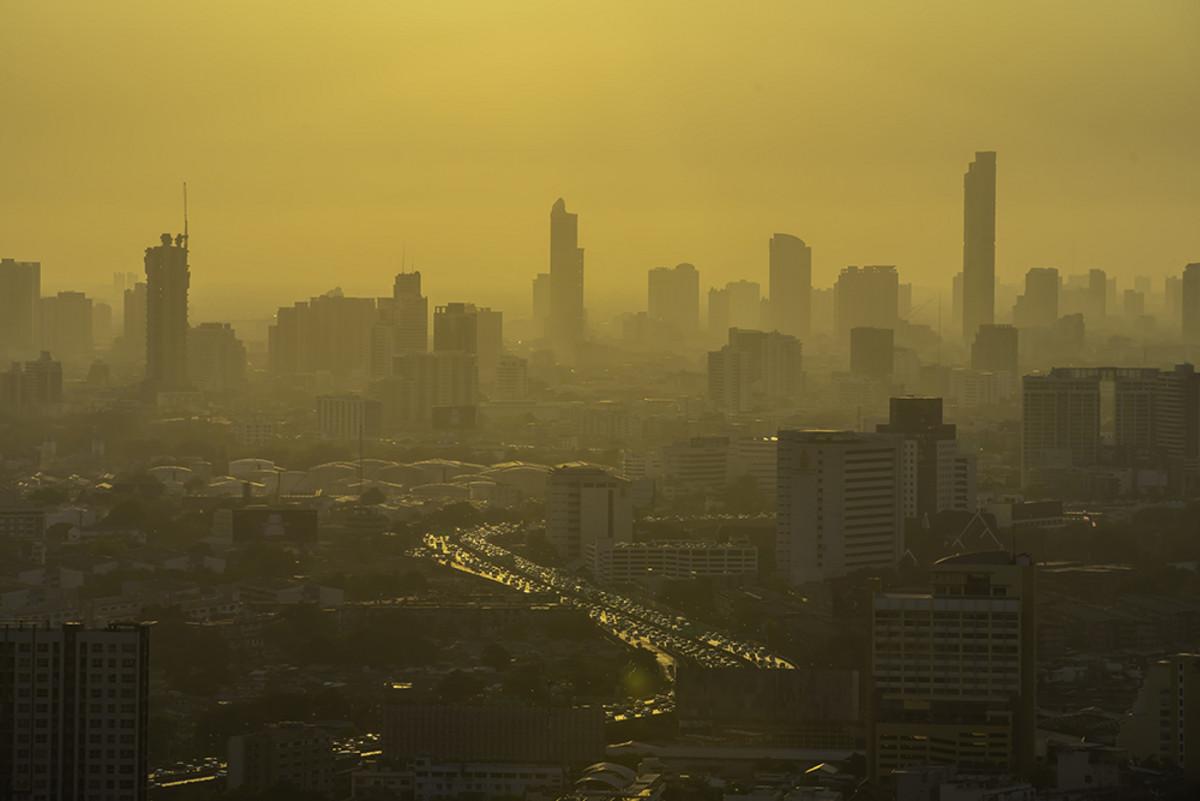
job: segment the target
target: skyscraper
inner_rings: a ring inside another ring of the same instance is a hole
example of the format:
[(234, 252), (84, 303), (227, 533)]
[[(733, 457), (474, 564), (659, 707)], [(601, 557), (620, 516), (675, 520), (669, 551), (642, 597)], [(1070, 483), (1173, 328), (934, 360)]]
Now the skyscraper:
[(865, 327), (896, 329), (898, 322), (899, 290), (899, 276), (895, 266), (848, 266), (841, 271), (835, 285), (836, 310), (835, 323), (837, 333), (844, 343), (852, 328)]
[(559, 198), (552, 207), (550, 218), (550, 269), (551, 301), (549, 327), (548, 331), (556, 347), (569, 353), (583, 341), (585, 329), (584, 294), (584, 251), (578, 247), (578, 215), (567, 212), (564, 199)]
[(181, 389), (187, 386), (188, 293), (190, 282), (188, 259), (188, 242), (186, 233), (177, 235), (172, 242), (171, 234), (163, 233), (160, 245), (146, 249), (145, 261), (147, 301), (146, 312), (146, 383), (152, 391)]
[(36, 347), (37, 331), (37, 311), (41, 295), (40, 262), (20, 262), (6, 258), (0, 261), (0, 355), (7, 354), (11, 356), (31, 355)]
[(769, 242), (769, 290), (771, 318), (770, 324), (775, 330), (802, 338), (809, 334), (811, 322), (811, 293), (812, 289), (811, 270), (811, 249), (803, 240), (789, 234), (775, 233)]
[(1194, 344), (1200, 343), (1200, 263), (1191, 263), (1185, 267), (1182, 279), (1181, 304), (1181, 314), (1183, 337), (1186, 342)]
[[(939, 397), (904, 396), (890, 398), (889, 423), (876, 425), (877, 432), (899, 436), (912, 444), (915, 458), (905, 477), (912, 491), (905, 494), (912, 502), (906, 510), (906, 517), (922, 518), (949, 509), (974, 510), (973, 466), (969, 457), (959, 454), (956, 439), (956, 425), (943, 422), (943, 400)], [(960, 484), (960, 477), (966, 480)]]
[(977, 152), (964, 177), (963, 307), (963, 337), (965, 342), (972, 342), (979, 326), (994, 322), (995, 282), (996, 156), (996, 152)]
[(663, 267), (651, 269), (648, 273), (647, 292), (648, 317), (664, 323), (674, 335), (691, 336), (696, 332), (699, 319), (699, 273), (692, 264), (682, 263), (672, 269)]
[(121, 347), (127, 358), (134, 359), (139, 363), (143, 362), (146, 352), (147, 326), (147, 286), (145, 282), (136, 282), (124, 290), (123, 309), (123, 322)]
[(428, 348), (428, 298), (421, 293), (421, 272), (415, 271), (410, 273), (399, 273), (394, 277), (393, 293), (390, 315), (390, 320), (395, 330), (395, 348), (397, 353), (408, 352), (425, 352)]
[(1024, 294), (1018, 298), (1017, 306), (1014, 312), (1014, 323), (1020, 327), (1050, 327), (1057, 321), (1059, 314), (1059, 299), (1061, 280), (1057, 268), (1032, 268), (1026, 272)]
[(971, 366), (973, 370), (1003, 373), (1007, 374), (1009, 382), (1015, 382), (1018, 376), (1019, 352), (1019, 330), (1011, 325), (986, 324), (978, 328), (971, 346)]
[(547, 326), (550, 315), (551, 301), (551, 279), (549, 273), (538, 273), (534, 278), (532, 284), (532, 317), (534, 324), (534, 330), (538, 336), (545, 336), (547, 332)]
[(862, 568), (890, 567), (898, 561), (903, 551), (902, 442), (893, 436), (839, 431), (783, 430), (778, 438), (776, 558), (782, 576), (794, 585), (836, 578)]
[(76, 799), (80, 801), (143, 801), (147, 796), (149, 627), (132, 624), (111, 625), (103, 629), (86, 629), (74, 622), (55, 628), (16, 624), (0, 627), (0, 670), (7, 678), (0, 686), (0, 727), (5, 733), (0, 761), (0, 796), (17, 799)]
[(60, 359), (83, 358), (91, 355), (93, 348), (93, 301), (83, 293), (67, 291), (42, 298), (39, 311), (42, 347)]

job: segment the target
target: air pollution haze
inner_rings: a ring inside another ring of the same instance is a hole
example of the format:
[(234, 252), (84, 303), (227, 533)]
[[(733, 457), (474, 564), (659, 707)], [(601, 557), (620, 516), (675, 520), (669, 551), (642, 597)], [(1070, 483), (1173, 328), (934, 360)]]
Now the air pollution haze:
[(86, 284), (117, 269), (137, 270), (146, 232), (178, 228), (180, 181), (192, 188), (192, 266), (201, 275), (193, 301), (212, 314), (248, 315), (245, 299), (271, 306), (341, 285), (348, 294), (375, 294), (406, 257), (436, 296), (468, 294), (525, 312), (530, 273), (546, 270), (545, 213), (551, 199), (564, 195), (582, 216), (581, 238), (587, 248), (589, 306), (627, 304), (647, 267), (692, 261), (710, 284), (765, 273), (765, 238), (773, 231), (795, 231), (814, 248), (814, 281), (828, 284), (845, 264), (894, 263), (916, 284), (944, 286), (961, 260), (961, 167), (977, 149), (1000, 152), (997, 276), (1015, 280), (1033, 265), (1157, 275), (1179, 270), (1200, 245), (1200, 152), (1194, 137), (1200, 126), (1200, 6), (1193, 2), (929, 3), (465, 2), (414, 3), (370, 1), (335, 5), (305, 2), (0, 3), (4, 117), (1, 154), (0, 240), (10, 253), (40, 256), (50, 289)]

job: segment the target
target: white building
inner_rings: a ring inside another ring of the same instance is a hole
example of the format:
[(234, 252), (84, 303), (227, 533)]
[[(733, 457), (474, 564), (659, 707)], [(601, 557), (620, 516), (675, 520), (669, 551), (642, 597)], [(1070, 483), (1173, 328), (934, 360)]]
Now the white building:
[(587, 549), (588, 563), (594, 577), (601, 582), (629, 582), (652, 577), (682, 579), (697, 577), (714, 577), (756, 574), (758, 567), (758, 549), (749, 542), (660, 541), (645, 542), (620, 542), (609, 544), (591, 544)]
[(632, 495), (629, 481), (612, 474), (602, 467), (578, 462), (560, 465), (550, 474), (547, 486), (546, 511), (546, 530), (549, 541), (567, 558), (583, 557), (589, 544), (607, 544), (630, 541), (632, 537)]
[(786, 430), (779, 433), (778, 450), (776, 557), (781, 573), (793, 584), (823, 581), (860, 569), (895, 565), (903, 551), (904, 490), (903, 485), (903, 442), (889, 435), (820, 430)]

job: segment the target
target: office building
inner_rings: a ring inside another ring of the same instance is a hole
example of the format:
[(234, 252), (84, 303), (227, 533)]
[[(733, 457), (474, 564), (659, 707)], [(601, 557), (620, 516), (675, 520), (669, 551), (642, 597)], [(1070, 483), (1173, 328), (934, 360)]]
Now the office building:
[(873, 599), (872, 670), (871, 774), (878, 779), (902, 768), (951, 763), (970, 773), (1030, 775), (1035, 766), (1036, 696), (1037, 685), (1036, 568), (1027, 555), (1013, 556), (1005, 552), (984, 552), (947, 557), (934, 564), (928, 592), (877, 592)]
[(856, 327), (850, 330), (850, 371), (852, 375), (873, 379), (888, 379), (892, 376), (894, 361), (894, 331), (890, 328)]
[(707, 362), (708, 391), (710, 400), (716, 408), (728, 413), (784, 407), (798, 403), (803, 384), (803, 360), (801, 344), (795, 337), (777, 332), (766, 332), (733, 327), (728, 330), (728, 343), (719, 351), (709, 352)]
[(428, 300), (421, 292), (421, 272), (415, 271), (410, 273), (403, 272), (395, 275), (392, 296), (377, 298), (376, 303), (376, 317), (370, 333), (369, 374), (374, 379), (389, 377), (396, 356), (403, 353), (415, 352), (422, 353), (428, 350)]
[(632, 540), (632, 496), (630, 482), (613, 475), (604, 468), (584, 463), (571, 463), (557, 466), (548, 477), (546, 495), (546, 532), (549, 541), (565, 558), (574, 559), (584, 556), (589, 545), (604, 545)]
[(692, 264), (682, 263), (671, 269), (663, 267), (651, 269), (648, 273), (647, 315), (650, 319), (662, 323), (669, 335), (680, 337), (691, 337), (696, 332), (699, 322), (699, 273)]
[(1171, 329), (1178, 330), (1181, 324), (1183, 300), (1183, 281), (1181, 276), (1167, 276), (1164, 281), (1164, 301), (1167, 320), (1170, 324)]
[(911, 444), (912, 453), (905, 460), (905, 517), (922, 519), (946, 510), (975, 511), (975, 502), (973, 458), (958, 453), (955, 425), (944, 423), (942, 397), (905, 396), (890, 398), (889, 422), (875, 427), (878, 433), (896, 436)]
[(586, 327), (584, 300), (584, 250), (578, 246), (578, 215), (567, 212), (564, 200), (560, 197), (552, 207), (550, 218), (550, 314), (548, 331), (551, 341), (556, 349), (568, 354), (572, 353), (584, 340)]
[(965, 342), (973, 342), (979, 326), (994, 323), (995, 290), (996, 152), (977, 152), (964, 177), (963, 295), (963, 338)]
[(396, 357), (392, 375), (371, 385), (370, 395), (382, 403), (382, 425), (388, 431), (470, 428), (475, 425), (479, 394), (479, 380), (475, 354), (456, 350), (425, 353), (407, 353)]
[(174, 239), (164, 232), (159, 245), (146, 249), (144, 262), (146, 275), (146, 381), (151, 391), (167, 391), (185, 389), (188, 384), (187, 345), (188, 333), (188, 296), (190, 281), (187, 234), (179, 234)]
[(0, 796), (15, 799), (71, 799), (75, 801), (143, 801), (147, 798), (148, 690), (149, 627), (127, 623), (94, 630), (73, 623), (55, 627), (17, 624), (0, 627), (0, 673), (7, 677), (0, 685), (0, 725), (6, 735), (0, 739)]
[(27, 358), (37, 350), (39, 334), (38, 308), (41, 297), (41, 263), (19, 261), (9, 258), (5, 258), (0, 261), (0, 354), (10, 358)]
[(122, 329), (120, 349), (125, 357), (137, 364), (143, 363), (146, 355), (147, 322), (147, 286), (145, 282), (135, 282), (123, 291), (122, 316)]
[(808, 335), (811, 329), (812, 262), (811, 248), (802, 240), (789, 234), (775, 233), (769, 243), (769, 292), (771, 317), (770, 325), (774, 330), (803, 339)]
[(725, 342), (730, 324), (729, 294), (727, 289), (714, 287), (709, 289), (707, 309), (707, 326), (709, 335), (712, 340), (721, 343)]
[(100, 301), (94, 301), (92, 305), (92, 316), (91, 335), (93, 348), (99, 351), (108, 351), (113, 343), (113, 309), (110, 304)]
[(1059, 469), (1096, 464), (1100, 441), (1100, 385), (1096, 377), (1086, 373), (1076, 374), (1068, 370), (1055, 369), (1049, 374), (1026, 375), (1023, 380), (1022, 449), (1022, 476), (1026, 483), (1037, 470), (1051, 468)]
[(671, 497), (684, 497), (717, 493), (725, 490), (730, 481), (729, 470), (730, 442), (726, 436), (697, 436), (661, 447), (661, 480), (663, 492)]
[(490, 389), (489, 394), (490, 399), (496, 401), (515, 401), (524, 400), (528, 395), (528, 363), (526, 359), (510, 354), (504, 354), (498, 358), (495, 380)]
[(1123, 291), (1122, 300), (1122, 310), (1125, 317), (1135, 320), (1145, 314), (1145, 304), (1146, 298), (1145, 293), (1134, 289), (1127, 289)]
[(551, 298), (551, 281), (549, 273), (537, 273), (532, 282), (532, 316), (535, 334), (539, 337), (544, 336), (548, 333), (546, 327), (550, 316)]
[(1180, 285), (1179, 300), (1183, 339), (1190, 344), (1200, 344), (1200, 263), (1192, 263), (1185, 266)]
[(1200, 780), (1200, 654), (1182, 653), (1148, 663), (1131, 713), (1121, 721), (1117, 744), (1138, 762), (1150, 759), (1179, 768), (1191, 782)]
[(381, 430), (382, 408), (378, 400), (353, 394), (317, 396), (316, 403), (318, 429), (321, 437), (341, 441), (355, 442), (365, 438), (371, 438), (379, 436)]
[(42, 348), (61, 360), (77, 360), (89, 358), (93, 350), (93, 301), (81, 292), (64, 291), (41, 299), (39, 311)]
[(899, 439), (885, 435), (841, 431), (785, 430), (778, 433), (776, 562), (783, 577), (793, 585), (823, 581), (866, 568), (885, 568), (895, 565), (903, 552), (904, 511), (902, 477), (903, 443)]
[(1026, 272), (1024, 292), (1018, 299), (1014, 312), (1014, 324), (1021, 328), (1051, 327), (1059, 317), (1059, 301), (1061, 282), (1058, 270), (1054, 268), (1032, 268)]
[(0, 373), (0, 406), (12, 412), (23, 414), (35, 414), (51, 410), (63, 402), (63, 377), (62, 364), (52, 358), (49, 352), (43, 351), (39, 359), (23, 363), (14, 361), (9, 370)]
[(245, 346), (229, 323), (212, 322), (199, 324), (190, 330), (188, 341), (190, 380), (192, 385), (202, 391), (214, 393), (226, 393), (238, 391), (244, 388), (246, 381), (247, 359)]
[(334, 788), (334, 759), (333, 746), (330, 736), (316, 725), (298, 722), (282, 722), (269, 725), (258, 732), (233, 736), (228, 741), (228, 772), (227, 787), (231, 790), (267, 791), (282, 785), (297, 793), (329, 794)]
[(858, 327), (869, 327), (895, 330), (898, 324), (899, 282), (898, 272), (894, 266), (849, 266), (841, 271), (835, 285), (835, 322), (836, 332), (843, 342), (848, 338), (852, 329)]
[(1106, 316), (1110, 283), (1104, 271), (1097, 269), (1090, 269), (1087, 275), (1087, 282), (1086, 299), (1084, 311), (1085, 317), (1094, 324), (1102, 322)]

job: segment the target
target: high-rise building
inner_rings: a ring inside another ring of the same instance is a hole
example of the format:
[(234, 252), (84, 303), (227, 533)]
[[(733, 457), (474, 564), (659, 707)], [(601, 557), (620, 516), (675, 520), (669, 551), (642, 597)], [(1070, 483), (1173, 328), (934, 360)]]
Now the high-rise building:
[(760, 327), (762, 307), (761, 298), (761, 289), (758, 283), (745, 280), (740, 280), (726, 284), (729, 302), (729, 327), (755, 329)]
[(192, 385), (201, 390), (214, 393), (226, 393), (239, 390), (245, 386), (247, 359), (245, 346), (229, 323), (211, 322), (197, 325), (190, 330), (188, 342), (190, 379)]
[(317, 423), (320, 436), (326, 439), (350, 442), (377, 437), (381, 433), (382, 407), (380, 402), (373, 398), (365, 398), (356, 394), (344, 394), (340, 395), (323, 395), (316, 398)]
[(428, 351), (428, 300), (421, 292), (421, 272), (415, 271), (410, 273), (404, 272), (395, 275), (392, 298), (378, 298), (376, 303), (377, 319), (371, 331), (369, 370), (372, 378), (382, 378), (389, 375), (396, 356), (403, 353)]
[(584, 341), (586, 325), (584, 302), (584, 250), (578, 246), (578, 218), (576, 214), (567, 212), (564, 200), (560, 197), (552, 207), (550, 218), (550, 284), (551, 300), (548, 332), (556, 349), (569, 353)]
[(873, 600), (872, 667), (871, 775), (881, 778), (898, 769), (939, 763), (956, 765), (966, 773), (1016, 774), (1028, 777), (1035, 765), (1036, 697), (1037, 684), (1036, 569), (1028, 555), (1013, 556), (1003, 551), (956, 555), (941, 560), (933, 566), (929, 592), (876, 593)]
[(695, 332), (699, 322), (699, 273), (692, 264), (682, 263), (672, 269), (663, 267), (651, 269), (648, 273), (648, 317), (666, 325), (668, 331), (677, 336), (691, 337)]
[(411, 352), (397, 356), (391, 376), (371, 384), (371, 396), (381, 402), (382, 426), (389, 431), (469, 428), (475, 425), (479, 392), (476, 354), (455, 350), (428, 353)]
[(971, 346), (971, 366), (973, 370), (1001, 373), (1005, 374), (1007, 382), (1015, 383), (1019, 374), (1019, 329), (1011, 325), (999, 324), (986, 324), (978, 327)]
[(729, 292), (724, 288), (713, 287), (709, 289), (707, 314), (708, 322), (708, 332), (711, 339), (719, 343), (725, 342), (730, 326)]
[(835, 324), (838, 335), (844, 343), (852, 328), (865, 327), (896, 329), (898, 322), (899, 276), (895, 266), (850, 266), (842, 270), (835, 285), (836, 308), (835, 313)]
[(269, 725), (260, 731), (230, 737), (228, 744), (228, 788), (232, 790), (252, 790), (263, 791), (285, 786), (297, 793), (324, 795), (332, 792), (334, 783), (334, 754), (331, 736), (317, 725), (299, 722), (283, 722)]
[(148, 655), (149, 627), (130, 623), (93, 630), (71, 622), (58, 628), (21, 624), (0, 626), (0, 671), (7, 679), (0, 684), (0, 729), (6, 733), (0, 740), (0, 796), (15, 799), (73, 799), (79, 801), (144, 801), (147, 797), (148, 698), (149, 690)]
[(972, 343), (979, 326), (994, 323), (995, 289), (996, 152), (977, 152), (964, 177), (963, 309), (963, 340)]
[(1019, 327), (1051, 327), (1059, 317), (1059, 300), (1061, 281), (1058, 270), (1054, 268), (1032, 268), (1026, 272), (1024, 294), (1019, 297), (1014, 312), (1014, 323)]
[(147, 295), (146, 316), (146, 383), (153, 391), (185, 389), (188, 381), (187, 349), (188, 327), (188, 294), (190, 282), (187, 234), (178, 234), (172, 242), (171, 234), (164, 233), (158, 246), (147, 248), (145, 252), (146, 291)]
[(892, 376), (894, 361), (894, 332), (891, 328), (855, 327), (850, 330), (850, 374), (876, 379), (885, 379)]
[(1125, 289), (1122, 295), (1122, 310), (1125, 317), (1135, 320), (1145, 314), (1145, 303), (1146, 297), (1144, 293), (1135, 289)]
[(524, 400), (528, 394), (528, 364), (527, 360), (512, 354), (503, 354), (498, 359), (495, 380), (489, 395), (492, 400), (499, 401), (511, 401)]
[(771, 316), (770, 325), (776, 330), (802, 339), (808, 335), (811, 329), (812, 256), (811, 249), (803, 240), (789, 234), (775, 233), (769, 243), (769, 291)]
[(147, 286), (145, 282), (134, 282), (124, 290), (122, 309), (123, 319), (121, 348), (126, 357), (138, 363), (144, 362), (146, 350), (147, 327), (146, 323), (147, 305)]
[(63, 374), (61, 362), (52, 359), (49, 352), (43, 351), (39, 359), (23, 363), (13, 362), (10, 370), (0, 373), (0, 406), (19, 413), (35, 413), (49, 409), (63, 401)]
[(550, 316), (551, 298), (551, 281), (549, 273), (538, 273), (534, 278), (532, 284), (532, 318), (537, 336), (544, 336), (548, 333), (546, 327)]
[(548, 477), (546, 493), (546, 531), (549, 542), (565, 557), (571, 559), (582, 557), (589, 546), (632, 541), (632, 495), (630, 482), (613, 475), (604, 468), (584, 463), (570, 463), (556, 467)]
[(1048, 374), (1027, 375), (1023, 379), (1022, 450), (1022, 477), (1027, 484), (1035, 471), (1048, 468), (1058, 469), (1096, 464), (1100, 440), (1100, 382), (1090, 374), (1078, 375), (1068, 370), (1055, 369)]
[(110, 304), (100, 301), (94, 301), (92, 307), (92, 338), (93, 348), (100, 351), (108, 351), (113, 343), (113, 309)]
[(1183, 300), (1183, 282), (1181, 276), (1167, 276), (1164, 281), (1164, 300), (1166, 315), (1172, 329), (1177, 330), (1181, 323)]
[(902, 476), (903, 442), (891, 436), (840, 431), (786, 430), (779, 432), (777, 478), (776, 561), (782, 576), (792, 584), (819, 582), (865, 568), (881, 568), (895, 565), (903, 552), (903, 526), (904, 518)]
[(943, 422), (942, 397), (903, 396), (890, 398), (889, 422), (875, 427), (878, 433), (897, 436), (912, 444), (913, 453), (905, 460), (906, 517), (922, 519), (945, 510), (975, 511), (973, 459), (959, 453), (956, 438), (956, 426)]
[(1099, 324), (1105, 319), (1107, 312), (1107, 301), (1109, 293), (1109, 283), (1105, 271), (1098, 269), (1091, 269), (1088, 273), (1085, 312), (1085, 316), (1092, 324)]
[(1138, 761), (1154, 758), (1161, 764), (1177, 766), (1191, 782), (1200, 780), (1200, 711), (1200, 653), (1182, 653), (1148, 663), (1131, 713), (1121, 721), (1117, 745)]
[(13, 358), (27, 357), (36, 351), (39, 334), (38, 323), (38, 307), (41, 297), (41, 263), (16, 261), (10, 258), (5, 258), (0, 261), (0, 354)]
[(41, 299), (39, 314), (41, 323), (41, 346), (60, 359), (78, 359), (90, 357), (93, 350), (93, 300), (81, 292), (64, 291)]
[(1200, 263), (1191, 263), (1185, 267), (1182, 277), (1180, 297), (1180, 303), (1183, 339), (1190, 344), (1200, 343)]
[(484, 307), (480, 308), (470, 303), (451, 303), (436, 308), (434, 316), (434, 350), (439, 352), (458, 351), (475, 355), (481, 379), (489, 383), (494, 380), (497, 362), (503, 350), (503, 312)]
[(339, 288), (323, 295), (278, 310), (275, 322), (269, 329), (268, 346), (269, 364), (272, 371), (281, 374), (325, 371), (337, 376), (367, 372), (371, 367), (373, 332), (377, 316), (375, 299), (369, 298), (345, 297)]
[(716, 407), (728, 413), (785, 407), (798, 401), (803, 385), (802, 345), (795, 337), (774, 331), (768, 332), (729, 328), (728, 343), (721, 350), (708, 353), (708, 374), (709, 398)]

